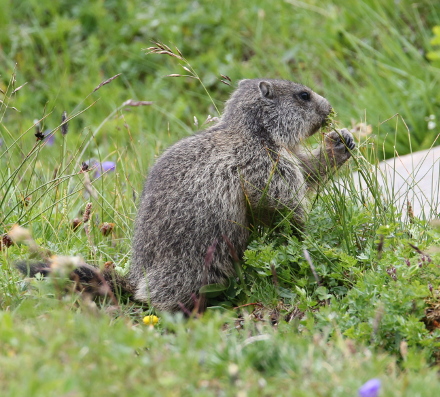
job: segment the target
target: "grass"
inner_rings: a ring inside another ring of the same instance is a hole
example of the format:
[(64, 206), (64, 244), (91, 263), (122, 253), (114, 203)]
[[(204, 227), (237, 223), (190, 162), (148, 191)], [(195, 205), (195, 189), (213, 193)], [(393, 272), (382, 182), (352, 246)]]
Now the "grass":
[[(122, 319), (112, 321), (105, 315), (90, 309), (73, 314), (68, 304), (52, 308), (51, 312), (30, 317), (24, 308), (14, 313), (4, 313), (1, 320), (2, 362), (2, 392), (6, 395), (55, 396), (66, 394), (75, 396), (96, 395), (256, 395), (292, 394), (299, 396), (319, 395), (338, 396), (354, 396), (359, 385), (370, 378), (379, 376), (384, 380), (383, 395), (416, 395), (426, 384), (436, 385), (436, 371), (425, 369), (416, 374), (408, 373), (402, 374), (391, 357), (381, 354), (372, 356), (369, 350), (340, 338), (329, 346), (324, 336), (293, 333), (291, 324), (282, 324), (277, 330), (267, 324), (246, 322), (241, 330), (236, 329), (233, 319), (217, 315), (207, 316), (200, 320), (187, 322), (177, 319), (162, 319), (164, 329), (142, 328)], [(15, 321), (20, 321), (23, 326), (22, 331), (16, 334)], [(428, 387), (424, 395), (434, 397), (435, 391)], [(71, 338), (65, 338), (66, 329)]]
[[(326, 96), (338, 111), (343, 126), (366, 119), (374, 126), (380, 143), (385, 140), (382, 156), (388, 157), (430, 147), (438, 134), (437, 129), (429, 130), (426, 118), (437, 113), (439, 100), (436, 84), (439, 78), (438, 64), (425, 58), (437, 48), (431, 44), (432, 27), (440, 24), (440, 17), (434, 2), (391, 1), (359, 1), (348, 3), (340, 1), (283, 1), (269, 7), (265, 0), (259, 0), (250, 7), (243, 7), (244, 3), (228, 1), (220, 7), (210, 2), (185, 3), (157, 2), (152, 6), (136, 2), (85, 3), (73, 8), (62, 2), (38, 1), (38, 6), (29, 0), (16, 7), (2, 5), (1, 71), (3, 91), (18, 61), (17, 84), (28, 82), (27, 90), (33, 92), (33, 100), (29, 102), (23, 92), (18, 92), (14, 101), (21, 114), (9, 114), (8, 119), (22, 130), (57, 106), (59, 111), (45, 121), (45, 126), (52, 128), (58, 124), (58, 114), (65, 110), (70, 114), (92, 91), (100, 81), (120, 73), (121, 77), (108, 87), (112, 95), (96, 94), (89, 97), (87, 105), (99, 96), (99, 106), (71, 124), (74, 130), (82, 131), (84, 127), (96, 126), (128, 98), (154, 101), (161, 111), (150, 110), (131, 126), (137, 131), (147, 130), (156, 136), (163, 136), (170, 122), (172, 141), (190, 132), (194, 115), (201, 120), (207, 116), (200, 108), (215, 116), (215, 110), (202, 86), (194, 79), (176, 79), (170, 83), (164, 76), (184, 72), (171, 58), (143, 55), (152, 38), (177, 46), (194, 67), (219, 105), (232, 90), (219, 82), (220, 73), (228, 76), (235, 82), (244, 77), (279, 77), (301, 81)], [(411, 130), (411, 143), (407, 138), (406, 130), (399, 118), (392, 118), (397, 112), (401, 115)], [(107, 126), (107, 134), (116, 138), (118, 134), (115, 126)], [(169, 144), (170, 140), (165, 138), (157, 152)]]
[[(12, 266), (13, 261), (42, 254), (28, 244), (8, 245), (4, 237), (0, 254), (0, 391), (4, 396), (163, 395), (316, 395), (353, 396), (367, 379), (380, 378), (383, 396), (434, 396), (438, 387), (439, 260), (440, 230), (428, 222), (439, 215), (434, 208), (419, 220), (394, 205), (393, 191), (380, 190), (373, 165), (385, 157), (431, 147), (437, 143), (438, 128), (428, 129), (427, 117), (437, 114), (439, 69), (435, 59), (424, 55), (437, 51), (431, 28), (440, 22), (434, 2), (386, 1), (289, 1), (270, 3), (260, 0), (244, 6), (243, 2), (157, 2), (147, 5), (139, 1), (80, 2), (73, 8), (68, 2), (26, 1), (14, 6), (7, 2), (0, 3), (0, 100), (0, 235), (9, 231), (15, 223), (27, 228), (44, 254), (78, 255), (98, 267), (111, 260), (122, 273), (129, 266), (132, 225), (144, 177), (154, 158), (175, 141), (195, 131), (209, 114), (214, 117), (233, 88), (219, 82), (226, 74), (234, 84), (241, 78), (266, 76), (299, 80), (327, 97), (338, 112), (339, 125), (370, 124), (372, 133), (361, 139), (351, 164), (314, 196), (304, 241), (298, 241), (282, 217), (276, 230), (260, 230), (251, 241), (242, 263), (244, 279), (231, 281), (229, 288), (210, 300), (211, 307), (203, 317), (186, 320), (160, 313), (157, 327), (144, 326), (141, 319), (152, 312), (121, 297), (118, 307), (108, 304), (100, 306), (73, 293), (62, 293), (59, 285), (40, 280), (25, 282)], [(146, 53), (153, 39), (178, 47), (186, 58), (181, 67), (177, 58)], [(106, 161), (114, 162), (117, 168), (97, 175), (98, 168), (84, 173), (83, 161), (91, 168)], [(360, 192), (350, 174), (355, 170), (369, 189)], [(87, 203), (91, 203), (91, 219), (75, 228), (71, 225), (82, 220)], [(69, 133), (61, 134), (62, 114), (67, 111)], [(35, 133), (53, 134), (54, 141), (37, 139)], [(171, 74), (190, 74), (192, 78), (164, 78)], [(102, 228), (104, 224), (111, 225), (109, 234)]]

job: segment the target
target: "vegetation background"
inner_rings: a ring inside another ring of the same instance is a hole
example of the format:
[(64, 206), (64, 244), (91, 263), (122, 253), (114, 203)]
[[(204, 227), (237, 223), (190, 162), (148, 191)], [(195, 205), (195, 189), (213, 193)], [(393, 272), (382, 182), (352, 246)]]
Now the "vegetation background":
[[(242, 1), (76, 1), (0, 1), (0, 248), (0, 391), (4, 396), (173, 395), (239, 395), (354, 396), (365, 380), (380, 378), (382, 396), (435, 396), (438, 388), (440, 229), (427, 220), (439, 216), (434, 207), (425, 221), (392, 206), (393, 189), (383, 192), (377, 184), (372, 164), (384, 158), (428, 148), (438, 143), (440, 56), (440, 7), (435, 0), (410, 0)], [(137, 201), (147, 169), (167, 146), (201, 128), (208, 115), (215, 116), (239, 79), (257, 77), (283, 78), (302, 82), (328, 98), (338, 113), (339, 125), (359, 130), (357, 151), (351, 165), (368, 184), (368, 194), (357, 191), (348, 169), (341, 181), (333, 180), (313, 201), (308, 229), (302, 242), (291, 236), (288, 224), (281, 221), (277, 230), (265, 230), (254, 236), (243, 261), (244, 279), (232, 281), (202, 318), (186, 320), (161, 314), (158, 327), (142, 325), (142, 317), (150, 312), (121, 297), (118, 306), (106, 304), (99, 307), (74, 293), (64, 294), (64, 285), (42, 281), (24, 282), (12, 265), (17, 259), (43, 255), (42, 251), (60, 255), (79, 255), (97, 267), (112, 261), (122, 273), (129, 264), (130, 237)], [(172, 56), (145, 53), (154, 40), (162, 42), (184, 55), (184, 62)], [(20, 238), (25, 244), (10, 244), (6, 234), (16, 223), (26, 228)], [(72, 229), (72, 222), (80, 223), (86, 203), (93, 203), (90, 222)], [(80, 172), (83, 161), (93, 169), (88, 173)], [(222, 74), (232, 79), (232, 87), (222, 83)], [(61, 125), (64, 110), (68, 121), (68, 132)], [(191, 75), (187, 77), (166, 77), (171, 74)], [(99, 84), (119, 74), (105, 85)]]

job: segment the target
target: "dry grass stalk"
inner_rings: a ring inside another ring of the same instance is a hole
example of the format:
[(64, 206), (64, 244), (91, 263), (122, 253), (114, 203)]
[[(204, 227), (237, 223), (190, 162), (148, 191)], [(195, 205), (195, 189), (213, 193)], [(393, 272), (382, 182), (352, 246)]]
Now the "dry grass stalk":
[(230, 84), (232, 81), (230, 77), (226, 75), (220, 74), (221, 78), (220, 81), (224, 84), (229, 85), (227, 86), (231, 86), (231, 84)]
[(191, 78), (198, 79), (198, 78), (192, 75), (188, 75), (176, 74), (168, 74), (170, 75), (166, 75), (166, 77), (187, 77)]
[(309, 264), (312, 271), (314, 277), (319, 287), (321, 284), (319, 277), (317, 273), (314, 265), (312, 261), (309, 253), (307, 249), (304, 249), (303, 252), (304, 256), (306, 260)]
[(123, 106), (133, 106), (131, 107), (146, 106), (151, 105), (154, 103), (151, 101), (135, 101), (131, 99), (129, 99), (123, 103)]
[(90, 228), (88, 222), (90, 219), (92, 203), (87, 203), (85, 209), (83, 217), (84, 230), (86, 234), (90, 247), (93, 247), (93, 243), (92, 238), (90, 231)]
[(25, 83), (13, 90), (11, 94), (13, 94), (20, 90), (22, 88), (28, 83), (26, 81)]
[(83, 216), (83, 223), (87, 223), (89, 221), (91, 212), (92, 203), (87, 203), (85, 209)]
[(92, 92), (96, 92), (98, 90), (103, 86), (110, 83), (111, 82), (120, 76), (123, 73), (118, 73), (118, 74), (100, 83)]
[(214, 117), (216, 116), (212, 117), (211, 115), (208, 115), (207, 119), (204, 121), (203, 125), (215, 122), (217, 122), (221, 119), (218, 117)]
[(409, 219), (410, 223), (414, 223), (415, 214), (414, 216), (414, 214), (412, 205), (410, 201), (408, 199), (407, 202), (407, 212)]
[(177, 52), (176, 54), (171, 48), (164, 44), (159, 42), (152, 42), (156, 45), (151, 47), (147, 48), (147, 54), (152, 54), (150, 53), (158, 54), (162, 54), (177, 58), (178, 59), (183, 61), (184, 59), (181, 52), (176, 48)]
[[(181, 65), (184, 70), (190, 73), (189, 75), (173, 74), (168, 75), (167, 77), (188, 77), (193, 78), (198, 80), (202, 86), (212, 103), (218, 113), (220, 113), (216, 105), (207, 88), (201, 79), (196, 72), (182, 54), (180, 50), (175, 46), (175, 52), (168, 46), (163, 43), (153, 41), (154, 46), (146, 48), (148, 54), (162, 54), (170, 56), (178, 59), (188, 66)], [(227, 82), (228, 78), (230, 80), (227, 76), (225, 76), (223, 82), (229, 85)]]
[(91, 182), (89, 174), (86, 171), (84, 174), (84, 179), (83, 184), (85, 189), (90, 195), (92, 197), (95, 199), (98, 199), (98, 194), (96, 190), (93, 186)]
[(0, 99), (0, 105), (1, 103), (4, 107), (5, 105), (5, 108), (10, 109), (12, 109), (18, 112), (20, 112), (17, 108), (10, 106), (7, 105), (4, 101)]

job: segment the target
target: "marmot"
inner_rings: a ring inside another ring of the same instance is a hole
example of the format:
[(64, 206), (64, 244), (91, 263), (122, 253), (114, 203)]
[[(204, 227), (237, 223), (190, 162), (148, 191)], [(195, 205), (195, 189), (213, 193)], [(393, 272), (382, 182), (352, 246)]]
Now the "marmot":
[[(193, 296), (205, 284), (224, 283), (235, 273), (226, 238), (232, 243), (240, 258), (246, 248), (250, 232), (250, 220), (256, 218), (264, 221), (275, 211), (285, 208), (292, 210), (297, 224), (301, 227), (305, 217), (307, 188), (312, 183), (323, 179), (330, 170), (343, 164), (350, 156), (350, 151), (355, 145), (351, 134), (346, 130), (330, 133), (325, 140), (325, 147), (306, 154), (299, 142), (315, 133), (325, 124), (332, 109), (328, 101), (305, 86), (284, 80), (253, 79), (240, 81), (237, 89), (226, 103), (224, 112), (217, 124), (201, 132), (181, 140), (166, 150), (151, 169), (146, 181), (140, 201), (133, 239), (132, 261), (127, 280), (133, 287), (135, 300), (147, 302), (159, 310), (179, 311), (179, 303), (190, 310), (194, 304)], [(205, 258), (208, 248), (214, 244), (215, 248), (213, 258), (205, 271)]]
[[(306, 208), (306, 192), (313, 184), (326, 178), (327, 174), (339, 167), (351, 156), (350, 152), (355, 146), (352, 135), (345, 129), (331, 132), (325, 136), (324, 146), (309, 152), (302, 148), (301, 141), (315, 133), (326, 124), (332, 109), (328, 101), (307, 87), (290, 81), (267, 79), (248, 79), (239, 82), (238, 87), (226, 103), (224, 112), (217, 123), (203, 131), (178, 141), (160, 156), (147, 177), (140, 201), (134, 230), (132, 260), (128, 275), (123, 279), (117, 276), (124, 288), (131, 291), (135, 300), (148, 303), (157, 309), (175, 312), (184, 308), (191, 310), (201, 287), (207, 284), (226, 283), (228, 278), (234, 275), (234, 266), (228, 244), (232, 244), (238, 256), (242, 256), (247, 244), (251, 227), (256, 222), (269, 222), (273, 213), (285, 208), (290, 209), (297, 227), (301, 228), (305, 220)], [(208, 248), (212, 248), (209, 263), (204, 263)], [(77, 274), (84, 279), (86, 273), (78, 269)], [(111, 281), (111, 275), (104, 272), (104, 277)]]

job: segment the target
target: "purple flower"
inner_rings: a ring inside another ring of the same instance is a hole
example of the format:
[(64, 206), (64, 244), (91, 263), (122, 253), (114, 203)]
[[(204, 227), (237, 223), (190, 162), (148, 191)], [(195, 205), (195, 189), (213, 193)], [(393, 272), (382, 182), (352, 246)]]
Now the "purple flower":
[(114, 171), (116, 166), (115, 162), (110, 161), (106, 161), (102, 163), (101, 162), (101, 166), (102, 172), (110, 171)]
[(114, 171), (116, 167), (116, 163), (111, 161), (105, 161), (101, 163), (98, 162), (94, 163), (94, 167), (95, 165), (96, 167), (94, 174), (94, 178), (96, 178), (100, 177), (102, 173)]
[(53, 146), (55, 141), (55, 134), (50, 135), (52, 131), (49, 128), (48, 130), (44, 131), (45, 141), (47, 146)]
[(381, 385), (381, 381), (376, 378), (374, 378), (369, 380), (364, 384), (360, 387), (358, 391), (359, 397), (377, 397), (379, 393)]

